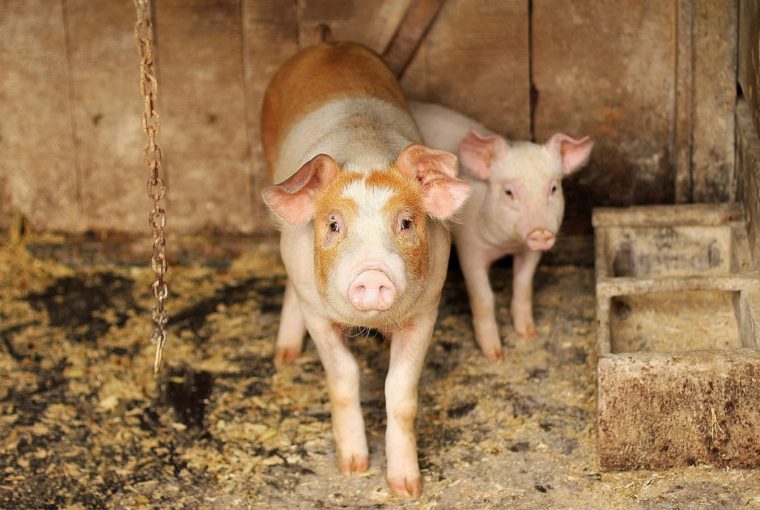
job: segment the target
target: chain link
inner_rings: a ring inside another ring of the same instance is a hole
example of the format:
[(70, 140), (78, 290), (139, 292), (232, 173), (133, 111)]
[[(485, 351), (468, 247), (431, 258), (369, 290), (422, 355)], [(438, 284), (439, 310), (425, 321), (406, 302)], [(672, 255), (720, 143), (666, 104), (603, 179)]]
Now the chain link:
[(165, 229), (166, 221), (166, 211), (159, 205), (166, 192), (165, 183), (161, 176), (162, 160), (162, 153), (156, 141), (160, 128), (160, 118), (155, 108), (158, 92), (158, 86), (155, 72), (153, 50), (153, 28), (150, 17), (150, 0), (133, 0), (138, 14), (134, 31), (141, 59), (140, 70), (140, 90), (144, 98), (143, 128), (147, 136), (147, 141), (144, 153), (146, 163), (149, 169), (149, 177), (147, 183), (147, 193), (154, 205), (148, 216), (153, 235), (153, 252), (150, 264), (158, 279), (152, 284), (152, 292), (157, 302), (152, 311), (152, 318), (155, 324), (155, 329), (151, 336), (151, 341), (156, 347), (154, 366), (154, 373), (158, 375), (161, 365), (163, 349), (167, 339), (167, 334), (165, 328), (168, 318), (165, 306), (165, 301), (168, 295), (168, 287), (164, 279), (167, 268)]

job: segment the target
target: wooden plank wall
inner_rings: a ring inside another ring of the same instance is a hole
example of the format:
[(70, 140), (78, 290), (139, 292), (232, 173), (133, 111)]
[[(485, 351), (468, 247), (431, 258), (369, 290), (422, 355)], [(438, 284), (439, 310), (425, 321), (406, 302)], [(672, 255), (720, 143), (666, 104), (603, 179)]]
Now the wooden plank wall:
[[(400, 82), (410, 97), (447, 104), (514, 138), (543, 140), (556, 130), (597, 138), (591, 166), (568, 182), (566, 234), (589, 235), (591, 206), (726, 200), (733, 192), (737, 0), (671, 0), (660, 2), (625, 0), (447, 0)], [(88, 0), (0, 0), (0, 105), (0, 227), (15, 210), (25, 215), (35, 229), (79, 232), (90, 229), (147, 233), (141, 122), (142, 101), (137, 86), (138, 57), (132, 33), (134, 18), (131, 1), (100, 0), (96, 10)], [(413, 0), (295, 0), (156, 0), (154, 14), (162, 128), (159, 141), (164, 151), (168, 185), (169, 229), (178, 232), (268, 233), (273, 229), (258, 195), (268, 180), (259, 144), (259, 107), (266, 84), (279, 65), (299, 48), (313, 44), (317, 25), (327, 23), (336, 39), (354, 39), (382, 52)], [(757, 0), (742, 0), (742, 9), (757, 5)]]
[(530, 139), (529, 13), (527, 0), (446, 0), (434, 24), (409, 66), (401, 83), (408, 94), (418, 99), (441, 103), (458, 110), (505, 134), (512, 139)]
[(536, 140), (546, 140), (553, 132), (562, 131), (575, 136), (589, 135), (596, 140), (591, 163), (566, 184), (566, 199), (569, 205), (565, 231), (591, 232), (587, 222), (592, 207), (598, 205), (627, 205), (637, 203), (666, 203), (674, 201), (674, 178), (668, 155), (674, 118), (672, 97), (675, 77), (675, 6), (673, 2), (641, 2), (637, 0), (602, 0), (598, 2), (579, 0), (549, 0), (534, 3), (533, 26), (533, 58), (534, 82), (538, 93), (535, 116)]

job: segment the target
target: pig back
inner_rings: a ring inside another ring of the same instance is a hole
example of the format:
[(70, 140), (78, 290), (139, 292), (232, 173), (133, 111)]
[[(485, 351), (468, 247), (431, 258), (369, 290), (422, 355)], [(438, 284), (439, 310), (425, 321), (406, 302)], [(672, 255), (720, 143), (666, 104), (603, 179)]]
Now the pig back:
[(264, 95), (261, 117), (261, 141), (269, 169), (270, 181), (273, 176), (280, 145), (295, 124), (307, 114), (336, 99), (370, 97), (379, 99), (409, 111), (396, 78), (379, 56), (370, 49), (355, 43), (340, 42), (336, 43), (322, 43), (304, 50), (289, 59), (275, 74)]

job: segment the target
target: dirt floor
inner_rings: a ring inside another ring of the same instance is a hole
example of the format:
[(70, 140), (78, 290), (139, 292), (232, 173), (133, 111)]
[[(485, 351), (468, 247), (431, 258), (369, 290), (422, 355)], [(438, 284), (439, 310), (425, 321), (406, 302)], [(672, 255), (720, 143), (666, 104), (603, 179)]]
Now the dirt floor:
[(442, 299), (436, 335), (420, 384), (419, 449), (425, 484), (423, 496), (414, 502), (390, 495), (384, 479), (384, 382), (389, 348), (379, 337), (354, 338), (354, 350), (364, 369), (362, 400), (371, 452), (369, 472), (349, 479), (337, 473), (328, 404), (321, 366), (311, 343), (295, 365), (277, 373), (271, 361), (285, 276), (274, 245), (266, 245), (223, 266), (188, 265), (170, 268), (170, 338), (165, 354), (167, 363), (159, 380), (152, 376), (150, 272), (142, 266), (96, 264), (75, 268), (32, 256), (24, 248), (0, 246), (0, 508), (563, 508), (567, 509), (760, 508), (760, 478), (757, 471), (718, 470), (703, 466), (660, 472), (600, 473), (595, 459), (595, 335), (593, 269), (570, 267), (540, 268), (535, 282), (538, 336), (527, 340), (513, 334), (508, 313), (511, 269), (504, 263), (491, 272), (506, 343), (504, 363), (487, 364), (474, 343), (461, 273), (454, 262)]

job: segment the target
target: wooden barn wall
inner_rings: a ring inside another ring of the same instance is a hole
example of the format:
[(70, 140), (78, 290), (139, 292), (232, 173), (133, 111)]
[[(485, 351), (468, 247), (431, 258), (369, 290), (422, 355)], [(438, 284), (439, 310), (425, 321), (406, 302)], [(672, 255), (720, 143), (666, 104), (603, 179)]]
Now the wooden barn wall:
[[(544, 140), (555, 131), (592, 136), (598, 141), (589, 167), (567, 181), (567, 235), (590, 233), (589, 213), (592, 206), (727, 200), (732, 197), (734, 176), (734, 107), (739, 0), (673, 0), (653, 3), (630, 0), (447, 0), (400, 81), (409, 96), (455, 107), (513, 138)], [(35, 229), (63, 231), (107, 230), (147, 233), (141, 120), (142, 102), (137, 85), (137, 52), (132, 34), (134, 14), (131, 2), (120, 0), (76, 0), (0, 0), (0, 226), (7, 225), (13, 211), (24, 214)], [(268, 181), (259, 144), (259, 107), (266, 84), (279, 65), (299, 48), (313, 44), (318, 24), (329, 24), (336, 39), (354, 39), (382, 52), (413, 0), (155, 0), (154, 17), (162, 126), (160, 137), (168, 183), (169, 229), (178, 232), (270, 233), (273, 229), (258, 194)], [(757, 85), (743, 87), (757, 118)], [(757, 0), (741, 0), (742, 12), (757, 8)], [(757, 69), (757, 39), (749, 52)]]

